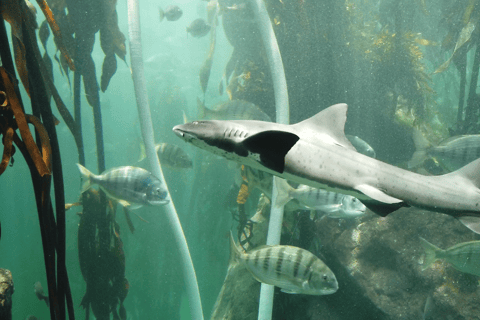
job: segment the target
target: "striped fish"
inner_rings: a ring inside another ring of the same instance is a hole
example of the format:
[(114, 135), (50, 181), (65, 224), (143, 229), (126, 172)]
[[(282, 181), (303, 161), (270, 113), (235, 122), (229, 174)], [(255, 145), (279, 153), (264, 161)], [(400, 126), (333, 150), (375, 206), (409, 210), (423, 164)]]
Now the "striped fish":
[(429, 267), (436, 261), (442, 259), (450, 263), (453, 267), (462, 272), (480, 276), (480, 241), (473, 241), (461, 243), (444, 250), (439, 248), (420, 237), (421, 243), (425, 250), (426, 256), (423, 266), (423, 271)]
[(257, 280), (260, 282), (280, 287), (282, 292), (294, 294), (325, 295), (335, 293), (338, 289), (338, 283), (334, 274), (323, 261), (308, 251), (297, 247), (283, 245), (267, 246), (262, 246), (245, 253), (242, 250), (235, 242), (230, 232), (230, 262), (241, 262), (253, 276)]
[(172, 168), (178, 168), (185, 169), (192, 168), (192, 161), (185, 152), (181, 148), (176, 145), (167, 143), (160, 143), (155, 146), (161, 163), (166, 165)]
[[(160, 161), (162, 165), (165, 165), (171, 168), (186, 169), (191, 168), (193, 164), (191, 160), (185, 152), (181, 148), (176, 145), (168, 143), (159, 143), (155, 145), (155, 149), (158, 155)], [(144, 146), (143, 141), (140, 145), (140, 156), (138, 162), (143, 161), (146, 157), (145, 144)]]
[(452, 137), (443, 141), (438, 146), (431, 146), (430, 142), (425, 138), (419, 130), (415, 129), (413, 134), (415, 145), (417, 149), (409, 163), (409, 167), (415, 167), (422, 164), (428, 157), (435, 158), (445, 170), (450, 172), (454, 171), (479, 158), (480, 158), (480, 135), (461, 135)]
[(290, 186), (286, 180), (278, 178), (275, 178), (278, 193), (276, 203), (279, 206), (283, 206), (291, 200), (294, 199), (298, 201), (300, 205), (312, 210), (319, 210), (325, 212), (329, 218), (353, 218), (364, 214), (366, 210), (366, 206), (356, 198), (350, 195), (346, 195), (338, 193), (315, 188), (305, 185), (301, 185), (296, 189)]
[(133, 209), (137, 208), (143, 205), (162, 205), (169, 202), (166, 198), (168, 194), (167, 190), (163, 187), (159, 179), (145, 169), (131, 166), (125, 166), (113, 168), (106, 171), (100, 175), (96, 175), (92, 173), (87, 169), (78, 163), (77, 165), (84, 181), (82, 187), (81, 193), (86, 192), (93, 184), (98, 184), (103, 191), (111, 198), (117, 201), (124, 206), (129, 206)]
[(241, 100), (230, 100), (223, 102), (218, 103), (211, 108), (212, 109), (207, 109), (203, 103), (197, 98), (197, 102), (199, 113), (199, 119), (220, 120), (252, 120), (271, 121), (270, 117), (265, 113), (256, 105), (247, 101)]

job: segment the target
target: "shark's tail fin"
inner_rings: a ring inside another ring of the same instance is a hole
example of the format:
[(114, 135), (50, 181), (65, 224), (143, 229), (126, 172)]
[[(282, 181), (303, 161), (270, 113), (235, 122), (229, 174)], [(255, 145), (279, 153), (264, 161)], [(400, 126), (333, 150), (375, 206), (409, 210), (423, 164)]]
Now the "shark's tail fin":
[(428, 268), (437, 260), (438, 260), (437, 256), (437, 252), (441, 252), (445, 251), (441, 249), (432, 244), (426, 240), (424, 238), (420, 237), (421, 243), (425, 250), (426, 256), (422, 267), (422, 271)]
[(277, 192), (276, 197), (276, 201), (275, 205), (279, 206), (280, 207), (285, 205), (292, 199), (291, 194), (290, 196), (292, 190), (294, 190), (294, 188), (289, 185), (287, 181), (281, 178), (275, 177), (276, 190)]
[(408, 163), (408, 167), (410, 168), (414, 168), (419, 166), (427, 159), (428, 155), (427, 151), (431, 146), (430, 142), (426, 139), (422, 133), (418, 128), (414, 128), (413, 131), (413, 139), (416, 149), (411, 159)]

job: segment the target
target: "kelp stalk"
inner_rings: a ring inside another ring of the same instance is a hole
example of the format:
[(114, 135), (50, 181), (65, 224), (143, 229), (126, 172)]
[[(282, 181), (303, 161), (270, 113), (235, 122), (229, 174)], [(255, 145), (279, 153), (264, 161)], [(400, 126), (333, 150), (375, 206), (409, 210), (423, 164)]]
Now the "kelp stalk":
[[(282, 60), (279, 48), (269, 15), (263, 1), (261, 0), (252, 0), (251, 2), (257, 24), (261, 34), (268, 62), (273, 84), (276, 109), (276, 119), (278, 123), (289, 124), (289, 107), (288, 94), (285, 74)], [(267, 245), (275, 245), (280, 244), (281, 231), (283, 220), (283, 216), (284, 208), (275, 205), (277, 192), (274, 178), (272, 194), (272, 202), (267, 240)], [(274, 287), (262, 283), (260, 294), (258, 320), (268, 320), (272, 318)]]
[[(146, 154), (153, 174), (159, 178), (168, 190), (155, 148), (153, 126), (151, 121), (151, 117), (143, 65), (140, 28), (140, 24), (139, 5), (137, 0), (128, 0), (128, 18), (131, 66), (137, 105)], [(180, 254), (187, 294), (189, 299), (191, 318), (197, 320), (203, 320), (203, 313), (198, 285), (194, 268), (185, 236), (173, 203), (172, 198), (164, 208), (173, 231), (176, 243)]]

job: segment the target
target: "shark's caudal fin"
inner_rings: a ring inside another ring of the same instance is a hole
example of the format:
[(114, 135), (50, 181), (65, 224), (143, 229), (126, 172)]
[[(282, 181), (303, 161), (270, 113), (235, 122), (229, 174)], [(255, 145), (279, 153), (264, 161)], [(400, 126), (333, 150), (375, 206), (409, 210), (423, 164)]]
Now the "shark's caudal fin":
[(298, 132), (303, 136), (311, 138), (315, 144), (315, 139), (317, 139), (324, 143), (330, 142), (352, 150), (356, 150), (349, 140), (346, 137), (344, 131), (348, 107), (345, 103), (341, 103), (329, 107), (309, 118), (296, 124), (292, 125), (295, 129)]
[(245, 139), (243, 144), (250, 153), (258, 154), (260, 162), (266, 167), (279, 173), (283, 173), (285, 164), (285, 157), (288, 152), (300, 138), (295, 134), (288, 132), (270, 130), (272, 131), (266, 131), (255, 134)]

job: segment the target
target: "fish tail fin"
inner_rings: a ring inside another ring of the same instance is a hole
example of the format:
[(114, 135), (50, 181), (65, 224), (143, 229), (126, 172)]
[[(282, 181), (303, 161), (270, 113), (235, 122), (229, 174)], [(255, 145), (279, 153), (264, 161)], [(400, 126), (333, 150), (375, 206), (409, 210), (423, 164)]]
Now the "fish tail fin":
[(294, 188), (290, 186), (286, 180), (276, 177), (275, 176), (276, 194), (276, 200), (275, 205), (280, 207), (285, 205), (293, 198), (289, 195)]
[(80, 164), (77, 163), (77, 166), (81, 174), (81, 175), (83, 182), (81, 190), (81, 193), (83, 193), (90, 188), (92, 184), (91, 179), (93, 175), (89, 170)]
[(431, 146), (430, 142), (426, 139), (422, 133), (418, 128), (414, 128), (413, 131), (412, 136), (413, 134), (413, 139), (416, 149), (411, 159), (408, 163), (408, 167), (410, 168), (414, 168), (419, 166), (427, 159), (428, 155), (427, 151)]
[(424, 238), (420, 237), (421, 243), (425, 250), (426, 257), (425, 258), (422, 268), (422, 270), (426, 270), (428, 268), (437, 260), (437, 252), (439, 252), (443, 251), (443, 250), (437, 247), (426, 240)]
[(207, 112), (207, 108), (206, 108), (204, 103), (197, 97), (198, 115), (199, 118), (202, 119), (206, 117)]
[(159, 7), (160, 21), (161, 22), (162, 22), (165, 16), (165, 13), (162, 8)]
[(234, 239), (232, 231), (230, 231), (230, 251), (229, 264), (237, 263), (239, 261), (242, 254), (242, 253), (236, 244)]
[(145, 145), (143, 142), (140, 142), (140, 146), (139, 144), (140, 149), (139, 160), (138, 158), (137, 162), (140, 162), (146, 158), (146, 154)]

